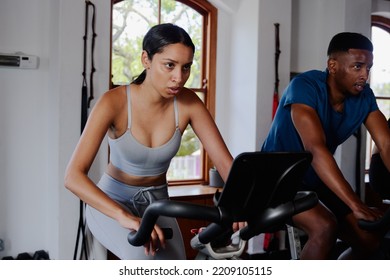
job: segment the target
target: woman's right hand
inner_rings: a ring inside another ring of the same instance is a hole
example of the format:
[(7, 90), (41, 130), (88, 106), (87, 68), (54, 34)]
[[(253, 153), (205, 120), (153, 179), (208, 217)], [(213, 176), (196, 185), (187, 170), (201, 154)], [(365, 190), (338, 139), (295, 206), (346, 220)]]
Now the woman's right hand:
[[(149, 255), (150, 253), (153, 257), (156, 253), (156, 252), (160, 250), (165, 248), (165, 237), (162, 230), (161, 229), (158, 225), (155, 225), (148, 242), (144, 244), (145, 251), (145, 255)], [(141, 223), (141, 218), (133, 216), (129, 215), (120, 220), (119, 221), (120, 225), (125, 228), (129, 229), (131, 231), (138, 231)]]

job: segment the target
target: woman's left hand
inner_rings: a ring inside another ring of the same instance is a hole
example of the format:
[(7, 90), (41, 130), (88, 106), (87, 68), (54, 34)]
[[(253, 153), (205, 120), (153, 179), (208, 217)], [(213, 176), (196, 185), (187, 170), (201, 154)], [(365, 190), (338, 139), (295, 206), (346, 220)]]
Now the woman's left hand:
[(246, 225), (247, 227), (247, 223), (245, 222), (234, 222), (233, 225), (233, 231), (235, 232), (245, 227)]

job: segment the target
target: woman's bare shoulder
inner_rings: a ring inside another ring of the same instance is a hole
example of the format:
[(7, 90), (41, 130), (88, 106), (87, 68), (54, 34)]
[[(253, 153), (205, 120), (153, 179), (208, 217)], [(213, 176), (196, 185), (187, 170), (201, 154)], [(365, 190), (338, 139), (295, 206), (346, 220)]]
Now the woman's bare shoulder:
[(109, 90), (103, 94), (99, 100), (99, 104), (100, 102), (102, 106), (108, 106), (114, 110), (118, 110), (119, 109), (123, 106), (127, 104), (126, 99), (126, 86), (119, 86)]
[(199, 96), (193, 91), (187, 88), (183, 88), (179, 95), (178, 96), (178, 101), (184, 105), (190, 106), (194, 104), (196, 104), (200, 102), (203, 103)]
[(110, 89), (102, 95), (109, 99), (116, 99), (121, 97), (119, 96), (125, 96), (126, 92), (126, 86), (117, 86), (117, 87)]
[(196, 116), (204, 116), (204, 114), (208, 114), (208, 111), (205, 105), (205, 104), (199, 96), (193, 91), (189, 89), (183, 87), (183, 91), (178, 95), (179, 110), (180, 110), (182, 115), (186, 116), (189, 120)]

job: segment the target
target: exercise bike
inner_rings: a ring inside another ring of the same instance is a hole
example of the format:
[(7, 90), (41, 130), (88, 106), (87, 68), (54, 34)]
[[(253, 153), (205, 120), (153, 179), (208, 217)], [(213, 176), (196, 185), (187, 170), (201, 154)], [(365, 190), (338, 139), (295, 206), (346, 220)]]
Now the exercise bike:
[[(191, 246), (199, 251), (204, 258), (219, 259), (230, 259), (239, 258), (243, 252), (247, 240), (261, 233), (271, 232), (287, 223), (292, 216), (315, 206), (319, 202), (316, 193), (308, 191), (297, 191), (303, 177), (311, 163), (312, 155), (307, 152), (288, 153), (284, 152), (246, 152), (237, 156), (234, 160), (230, 172), (221, 192), (217, 190), (213, 198), (214, 206), (201, 205), (185, 202), (166, 200), (157, 201), (150, 204), (144, 214), (138, 231), (131, 231), (128, 235), (128, 242), (134, 246), (141, 246), (147, 242), (155, 224), (159, 216), (210, 221), (209, 225), (191, 240)], [(232, 236), (232, 244), (220, 246), (215, 246), (215, 241), (231, 232), (233, 223), (243, 221), (248, 224)], [(166, 239), (171, 234), (169, 229), (165, 229)]]

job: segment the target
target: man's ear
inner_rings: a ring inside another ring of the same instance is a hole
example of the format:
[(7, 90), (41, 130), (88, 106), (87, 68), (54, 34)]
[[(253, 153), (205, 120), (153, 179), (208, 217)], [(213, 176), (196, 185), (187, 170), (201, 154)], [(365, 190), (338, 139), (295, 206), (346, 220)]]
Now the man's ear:
[(329, 58), (327, 63), (327, 67), (330, 74), (334, 74), (336, 72), (337, 68), (337, 60), (334, 58)]
[(150, 61), (148, 55), (148, 53), (144, 50), (143, 49), (141, 57), (141, 61), (143, 65), (143, 66), (145, 69), (149, 69), (150, 67)]

